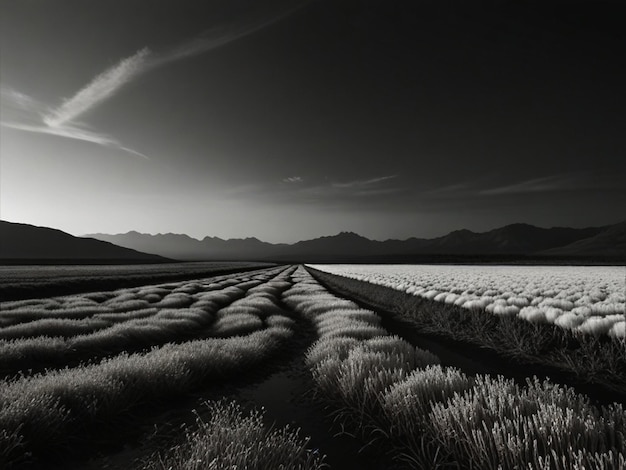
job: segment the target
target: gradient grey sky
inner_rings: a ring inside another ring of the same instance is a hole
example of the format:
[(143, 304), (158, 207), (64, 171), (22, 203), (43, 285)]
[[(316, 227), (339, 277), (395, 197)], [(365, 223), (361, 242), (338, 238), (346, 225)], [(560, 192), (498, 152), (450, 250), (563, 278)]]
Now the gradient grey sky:
[(53, 227), (73, 233), (174, 232), (193, 236), (248, 237), (289, 242), (350, 230), (376, 239), (438, 236), (458, 228), (485, 230), (513, 222), (580, 227), (613, 223), (623, 219), (626, 195), (622, 177), (626, 172), (626, 67), (623, 55), (626, 45), (619, 0), (470, 1), (466, 0), (379, 0), (255, 1), (251, 0), (155, 1), (0, 0), (0, 77), (2, 97), (0, 121), (0, 218)]

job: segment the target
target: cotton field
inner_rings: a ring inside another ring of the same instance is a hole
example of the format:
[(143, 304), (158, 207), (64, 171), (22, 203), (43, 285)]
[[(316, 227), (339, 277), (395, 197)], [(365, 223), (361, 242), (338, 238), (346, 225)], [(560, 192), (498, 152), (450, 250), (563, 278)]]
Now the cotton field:
[(453, 304), (471, 310), (485, 310), (496, 315), (516, 316), (527, 321), (538, 323), (548, 323), (583, 334), (606, 335), (624, 339), (626, 329), (625, 310), (626, 271), (624, 267), (610, 266), (496, 266), (440, 265), (310, 265), (315, 269), (371, 283), (385, 286), (417, 296), (448, 304)]

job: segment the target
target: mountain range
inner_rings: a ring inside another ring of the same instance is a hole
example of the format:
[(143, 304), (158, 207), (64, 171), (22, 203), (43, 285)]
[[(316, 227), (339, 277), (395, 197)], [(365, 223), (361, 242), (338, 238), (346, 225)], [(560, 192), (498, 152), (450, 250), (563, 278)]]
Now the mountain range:
[(430, 239), (419, 238), (379, 241), (371, 240), (350, 231), (290, 244), (272, 244), (252, 238), (226, 240), (211, 236), (199, 240), (184, 234), (144, 234), (133, 231), (117, 235), (95, 234), (78, 237), (50, 228), (0, 221), (0, 264), (15, 264), (36, 261), (44, 263), (70, 262), (81, 263), (151, 263), (175, 260), (212, 260), (298, 262), (417, 262), (460, 261), (477, 262), (495, 260), (511, 261), (556, 260), (615, 262), (626, 262), (626, 221), (612, 225), (579, 229), (569, 228), (542, 228), (526, 224), (514, 224), (481, 233), (464, 230), (454, 231), (444, 236)]
[(0, 263), (7, 264), (18, 264), (35, 261), (46, 264), (71, 262), (80, 264), (117, 263), (129, 264), (134, 263), (154, 263), (170, 261), (160, 255), (143, 253), (131, 248), (118, 246), (110, 242), (89, 238), (76, 237), (62, 231), (55, 229), (5, 221), (0, 221)]
[(406, 262), (433, 259), (485, 257), (498, 258), (538, 258), (618, 260), (626, 259), (626, 221), (613, 225), (577, 229), (561, 227), (544, 228), (518, 223), (480, 233), (464, 230), (454, 231), (444, 236), (430, 239), (419, 238), (379, 241), (369, 239), (352, 232), (342, 232), (336, 235), (322, 237), (290, 244), (274, 244), (261, 241), (256, 238), (234, 239), (225, 240), (217, 237), (206, 237), (201, 240), (182, 234), (167, 233), (154, 235), (134, 232), (112, 235), (97, 233), (86, 236), (112, 243), (120, 246), (179, 260), (257, 260), (319, 262)]

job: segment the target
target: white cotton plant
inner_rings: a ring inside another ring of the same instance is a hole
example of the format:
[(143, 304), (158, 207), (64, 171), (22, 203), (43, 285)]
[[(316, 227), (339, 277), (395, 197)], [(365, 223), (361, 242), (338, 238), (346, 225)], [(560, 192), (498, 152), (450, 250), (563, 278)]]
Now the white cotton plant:
[(535, 323), (550, 323), (579, 334), (607, 334), (612, 331), (611, 336), (620, 337), (619, 328), (615, 330), (599, 326), (612, 324), (611, 320), (603, 322), (595, 321), (584, 327), (587, 317), (594, 316), (603, 318), (625, 313), (624, 267), (610, 266), (503, 266), (429, 265), (310, 265), (315, 269), (374, 284), (388, 287), (419, 297), (463, 308), (472, 311), (481, 310), (500, 316), (514, 316)]

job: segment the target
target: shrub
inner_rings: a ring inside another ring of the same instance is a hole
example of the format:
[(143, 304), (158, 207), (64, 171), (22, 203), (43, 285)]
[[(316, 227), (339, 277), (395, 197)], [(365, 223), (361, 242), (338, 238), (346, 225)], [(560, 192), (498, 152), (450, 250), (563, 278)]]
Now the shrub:
[(626, 426), (626, 416), (620, 404), (598, 409), (590, 405), (588, 399), (570, 389), (549, 382), (529, 381), (527, 387), (521, 388), (512, 382), (501, 377), (495, 378), (478, 376), (473, 387), (462, 394), (455, 394), (447, 402), (435, 404), (428, 418), (431, 432), (458, 458), (469, 463), (472, 468), (490, 469), (505, 468), (542, 468), (542, 462), (555, 456), (564, 463), (564, 468), (572, 468), (573, 463), (572, 456), (583, 463), (584, 468), (590, 468), (596, 457), (613, 463), (603, 468), (619, 468), (617, 464), (626, 450), (626, 442), (623, 432)]
[(263, 423), (263, 412), (253, 410), (247, 414), (234, 402), (205, 402), (204, 406), (209, 416), (207, 421), (196, 412), (196, 424), (194, 428), (185, 427), (185, 440), (179, 445), (153, 456), (143, 464), (143, 470), (216, 470), (239, 469), (254, 470), (277, 469), (310, 470), (325, 468), (324, 457), (317, 452), (307, 449), (308, 438), (300, 439), (299, 430), (291, 430), (289, 426), (279, 429), (268, 427)]

